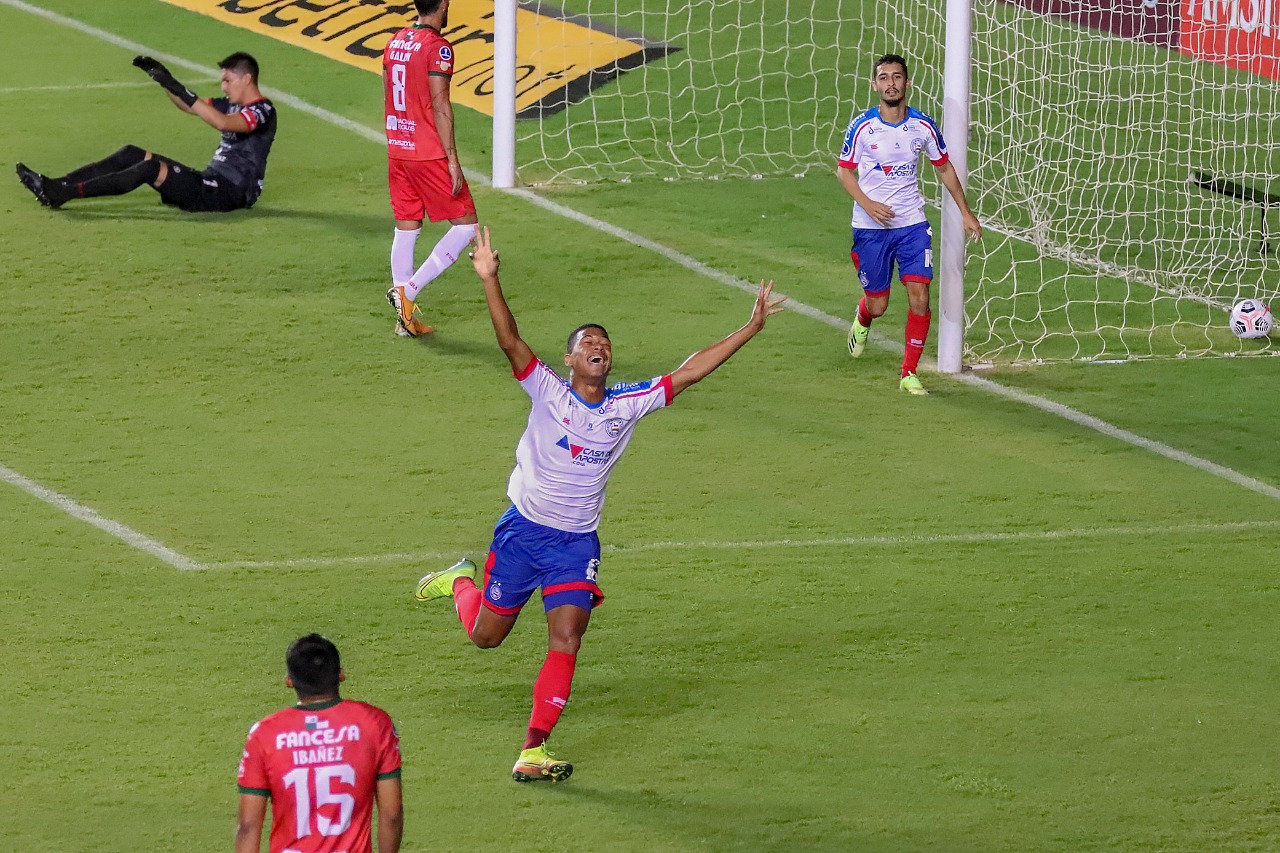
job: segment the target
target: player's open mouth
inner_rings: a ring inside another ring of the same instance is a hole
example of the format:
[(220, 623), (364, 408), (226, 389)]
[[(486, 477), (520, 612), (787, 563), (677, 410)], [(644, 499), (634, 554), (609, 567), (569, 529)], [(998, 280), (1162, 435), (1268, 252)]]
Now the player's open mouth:
[(588, 361), (593, 364), (598, 364), (603, 363), (604, 360), (602, 356), (596, 355), (597, 356), (592, 356)]

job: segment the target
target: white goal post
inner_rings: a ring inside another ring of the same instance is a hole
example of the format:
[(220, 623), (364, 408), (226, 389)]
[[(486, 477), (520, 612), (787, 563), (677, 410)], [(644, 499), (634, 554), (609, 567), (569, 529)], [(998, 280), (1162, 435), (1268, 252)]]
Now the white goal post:
[[(950, 158), (963, 187), (969, 184), (968, 155), (970, 112), (971, 38), (971, 0), (946, 0), (946, 38), (942, 122)], [(946, 373), (960, 373), (963, 363), (965, 282), (964, 277), (966, 238), (959, 209), (947, 193), (941, 193), (941, 228), (938, 264), (938, 369)]]
[(495, 0), (494, 27), (494, 60), (493, 93), (494, 99), (492, 140), (492, 185), (497, 188), (508, 189), (515, 187), (516, 169), (515, 153), (516, 91), (516, 36), (518, 0)]

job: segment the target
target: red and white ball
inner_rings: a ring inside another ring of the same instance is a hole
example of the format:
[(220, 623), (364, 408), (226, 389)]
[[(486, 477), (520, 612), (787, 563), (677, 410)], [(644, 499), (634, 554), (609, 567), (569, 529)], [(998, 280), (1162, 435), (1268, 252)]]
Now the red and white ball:
[(1232, 309), (1230, 315), (1230, 328), (1237, 337), (1244, 339), (1260, 338), (1266, 336), (1272, 328), (1273, 322), (1271, 313), (1268, 306), (1259, 300), (1255, 299), (1244, 299), (1236, 304)]

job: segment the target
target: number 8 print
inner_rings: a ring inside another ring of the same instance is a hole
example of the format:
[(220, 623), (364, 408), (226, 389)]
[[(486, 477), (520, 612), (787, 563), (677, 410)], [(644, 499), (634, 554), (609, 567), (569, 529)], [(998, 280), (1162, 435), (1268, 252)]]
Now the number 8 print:
[(396, 111), (403, 112), (407, 110), (406, 97), (406, 66), (402, 64), (392, 64), (391, 69), (393, 106)]

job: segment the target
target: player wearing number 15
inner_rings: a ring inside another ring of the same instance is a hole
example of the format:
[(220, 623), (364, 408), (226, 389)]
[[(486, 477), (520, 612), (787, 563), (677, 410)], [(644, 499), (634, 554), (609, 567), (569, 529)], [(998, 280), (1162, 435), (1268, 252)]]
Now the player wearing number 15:
[[(478, 215), (457, 155), (449, 85), (456, 66), (452, 45), (440, 34), (447, 25), (450, 0), (413, 0), (418, 16), (416, 23), (395, 33), (386, 45), (383, 58), (389, 189), (395, 224), (391, 255), (392, 286), (385, 295), (396, 312), (396, 333), (411, 338), (434, 331), (416, 316), (416, 299), (429, 284), (452, 265), (473, 238)], [(424, 217), (433, 222), (448, 220), (451, 225), (424, 262), (414, 270), (414, 251)]]
[(292, 642), (286, 654), (287, 686), (297, 691), (298, 704), (262, 719), (251, 728), (238, 771), (240, 800), (234, 853), (258, 853), (268, 798), (272, 804), (270, 853), (370, 853), (373, 805), (378, 803), (378, 853), (398, 853), (403, 825), (399, 739), (389, 716), (378, 707), (340, 698), (338, 684), (345, 679), (337, 648), (323, 636), (311, 634)]

